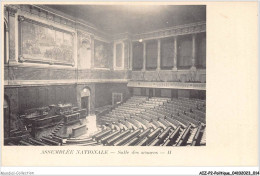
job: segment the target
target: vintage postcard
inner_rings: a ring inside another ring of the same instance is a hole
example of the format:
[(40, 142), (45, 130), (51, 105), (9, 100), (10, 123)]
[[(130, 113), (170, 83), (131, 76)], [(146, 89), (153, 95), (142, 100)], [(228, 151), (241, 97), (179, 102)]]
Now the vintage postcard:
[(93, 2), (67, 3), (31, 2), (22, 3), (2, 2), (2, 148), (1, 154), (3, 166), (256, 166), (258, 146), (257, 85), (258, 47), (257, 2), (141, 2)]

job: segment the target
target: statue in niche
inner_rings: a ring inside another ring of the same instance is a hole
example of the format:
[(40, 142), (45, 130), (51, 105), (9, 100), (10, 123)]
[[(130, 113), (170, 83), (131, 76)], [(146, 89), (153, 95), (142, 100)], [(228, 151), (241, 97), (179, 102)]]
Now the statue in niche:
[(78, 55), (78, 67), (81, 68), (90, 69), (91, 65), (91, 50), (90, 41), (85, 39), (83, 39), (81, 43), (80, 50), (79, 48)]

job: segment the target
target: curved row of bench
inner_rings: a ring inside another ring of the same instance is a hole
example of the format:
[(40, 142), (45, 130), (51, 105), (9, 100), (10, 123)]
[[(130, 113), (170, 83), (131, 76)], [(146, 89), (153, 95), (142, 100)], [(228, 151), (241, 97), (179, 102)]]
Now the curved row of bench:
[[(121, 133), (119, 130), (129, 130), (131, 131), (126, 138), (123, 138), (123, 142), (107, 143), (103, 143), (103, 145), (137, 145), (141, 146), (148, 145), (155, 146), (162, 145), (166, 146), (173, 145), (177, 146), (188, 145), (200, 145), (200, 140), (202, 139), (203, 129), (205, 125), (202, 117), (195, 118), (196, 114), (200, 114), (202, 116), (204, 113), (197, 109), (191, 109), (188, 107), (180, 108), (178, 109), (179, 104), (184, 104), (185, 100), (178, 100), (179, 102), (172, 103), (173, 101), (167, 98), (163, 99), (159, 98), (150, 98), (150, 99), (141, 97), (140, 101), (138, 97), (134, 97), (130, 99), (130, 100), (128, 105), (128, 101), (117, 108), (107, 115), (101, 118), (101, 123), (105, 124), (113, 130), (117, 130), (116, 134), (120, 133), (119, 138)], [(135, 136), (135, 131), (141, 132), (143, 131), (147, 132), (148, 131), (152, 134), (148, 134), (141, 139)], [(196, 104), (192, 106), (192, 101), (197, 103), (203, 107), (205, 102), (192, 100), (187, 103), (190, 107), (196, 107)], [(115, 136), (112, 132), (111, 136), (105, 137), (107, 138)], [(158, 138), (161, 133), (163, 137)], [(173, 108), (171, 107), (177, 107), (177, 110)]]

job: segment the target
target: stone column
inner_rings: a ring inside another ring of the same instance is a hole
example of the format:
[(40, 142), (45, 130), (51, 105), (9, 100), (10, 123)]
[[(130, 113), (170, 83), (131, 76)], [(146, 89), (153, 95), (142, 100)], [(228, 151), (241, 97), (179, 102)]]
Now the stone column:
[(177, 43), (177, 37), (174, 37), (174, 51), (173, 64), (173, 69), (171, 70), (176, 71), (177, 71), (177, 48), (178, 50)]
[(17, 47), (16, 49), (16, 41), (18, 41), (18, 38), (15, 37), (17, 37), (15, 28), (17, 27), (16, 22), (16, 15), (17, 9), (16, 9), (13, 7), (7, 6), (6, 9), (8, 15), (8, 19), (9, 27), (8, 25), (9, 31), (9, 36), (7, 38), (9, 37), (9, 62), (10, 64), (14, 64), (17, 63), (17, 59), (16, 52), (18, 49)]
[(191, 70), (196, 70), (196, 65), (195, 67), (196, 59), (196, 34), (193, 34), (192, 37), (192, 65)]
[(132, 70), (133, 60), (133, 44), (131, 40), (130, 42), (129, 49), (130, 51), (129, 52), (130, 56), (129, 61), (129, 68), (128, 66), (129, 70)]
[(73, 61), (72, 66), (76, 68), (78, 67), (78, 49), (77, 51), (78, 45), (78, 41), (77, 43), (78, 39), (77, 32), (73, 32), (72, 34), (73, 36), (73, 40), (74, 44), (73, 45), (74, 48), (72, 49), (74, 50), (73, 55), (74, 53), (73, 57)]
[(143, 67), (142, 71), (145, 71), (146, 69), (146, 42), (143, 42)]
[(95, 48), (94, 45), (95, 47), (94, 42), (95, 42), (94, 37), (93, 35), (89, 36), (91, 37), (91, 69), (95, 68), (94, 67), (95, 52)]
[(161, 39), (158, 39), (158, 50), (157, 55), (158, 53), (157, 58), (157, 70), (160, 70), (161, 68)]
[(5, 20), (4, 24), (5, 30), (6, 30), (4, 36), (5, 34), (6, 39), (5, 37), (6, 40), (4, 41), (6, 42), (5, 45), (6, 45), (5, 47), (5, 51), (4, 51), (5, 53), (4, 64), (8, 63), (9, 59), (9, 32), (8, 17), (8, 12), (6, 6), (4, 9), (4, 22)]
[(129, 49), (130, 43), (128, 39), (123, 41), (123, 47), (122, 45), (123, 49), (123, 54), (122, 52), (123, 56), (122, 54), (123, 58), (124, 61), (123, 62), (124, 65), (123, 66), (124, 70), (127, 70), (129, 67), (129, 59), (130, 61), (129, 57), (130, 57), (129, 53)]

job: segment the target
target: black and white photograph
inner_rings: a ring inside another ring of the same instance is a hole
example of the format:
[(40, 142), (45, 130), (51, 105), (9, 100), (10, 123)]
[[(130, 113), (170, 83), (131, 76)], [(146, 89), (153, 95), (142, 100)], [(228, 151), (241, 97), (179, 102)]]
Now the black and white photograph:
[(2, 58), (1, 71), (1, 140), (0, 175), (76, 175), (81, 174), (100, 175), (144, 175), (259, 175), (259, 148), (259, 89), (258, 27), (259, 11), (258, 2), (194, 2), (114, 2), (110, 1), (102, 2), (66, 2), (61, 0), (57, 2), (40, 2), (31, 0), (26, 2), (1, 1), (1, 54)]
[(16, 4), (4, 6), (4, 59), (4, 145), (11, 146), (151, 146), (171, 147), (192, 146), (206, 146), (206, 5), (136, 5), (132, 6), (122, 5), (52, 5)]

